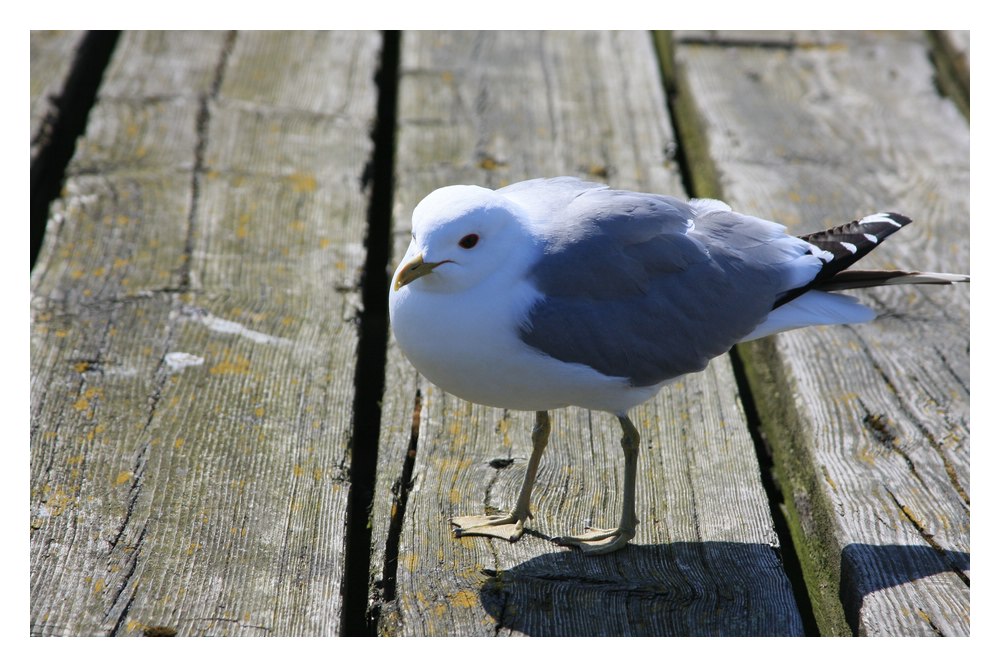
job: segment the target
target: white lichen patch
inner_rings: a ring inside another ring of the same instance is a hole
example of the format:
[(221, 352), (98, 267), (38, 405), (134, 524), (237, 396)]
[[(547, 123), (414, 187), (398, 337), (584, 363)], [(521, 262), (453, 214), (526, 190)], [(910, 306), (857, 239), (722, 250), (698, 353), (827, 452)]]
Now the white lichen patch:
[(204, 358), (185, 352), (170, 352), (165, 355), (164, 360), (171, 372), (178, 372), (189, 366), (196, 366), (204, 364)]
[(220, 333), (240, 336), (260, 344), (286, 345), (292, 343), (288, 339), (269, 335), (249, 328), (237, 322), (220, 318), (200, 308), (186, 308), (183, 314), (192, 319), (199, 322), (211, 330)]

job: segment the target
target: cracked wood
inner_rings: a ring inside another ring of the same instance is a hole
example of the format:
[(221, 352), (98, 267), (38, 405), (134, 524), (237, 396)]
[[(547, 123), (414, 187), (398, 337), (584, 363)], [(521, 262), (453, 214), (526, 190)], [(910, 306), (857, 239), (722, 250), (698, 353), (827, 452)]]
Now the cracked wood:
[(31, 383), (31, 633), (38, 635), (330, 635), (339, 630), (353, 384), (367, 193), (360, 184), (372, 148), (367, 130), (374, 116), (379, 35), (372, 33), (265, 33), (143, 32), (123, 33), (70, 168), (64, 193), (56, 205), (32, 280)]

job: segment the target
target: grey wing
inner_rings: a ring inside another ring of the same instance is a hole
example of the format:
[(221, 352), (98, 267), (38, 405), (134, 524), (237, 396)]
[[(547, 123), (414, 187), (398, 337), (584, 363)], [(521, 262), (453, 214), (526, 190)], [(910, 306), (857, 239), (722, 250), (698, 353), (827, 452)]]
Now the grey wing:
[(732, 213), (718, 202), (684, 202), (675, 198), (609, 190), (589, 190), (577, 197), (552, 226), (555, 230), (541, 260), (533, 267), (531, 278), (543, 297), (532, 306), (520, 333), (524, 342), (561, 361), (585, 364), (606, 375), (628, 378), (634, 386), (649, 386), (705, 367), (711, 358), (723, 353), (765, 319), (789, 280), (787, 266), (808, 251), (808, 244), (787, 244), (782, 226)]

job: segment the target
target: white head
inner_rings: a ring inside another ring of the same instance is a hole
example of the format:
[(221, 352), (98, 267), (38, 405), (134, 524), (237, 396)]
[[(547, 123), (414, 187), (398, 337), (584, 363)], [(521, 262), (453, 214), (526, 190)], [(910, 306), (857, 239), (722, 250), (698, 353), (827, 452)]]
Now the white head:
[(393, 292), (407, 286), (417, 289), (439, 292), (448, 292), (469, 289), (509, 267), (512, 261), (525, 258), (524, 249), (534, 245), (524, 243), (531, 237), (519, 220), (524, 215), (513, 202), (491, 190), (479, 186), (457, 185), (435, 190), (420, 202), (413, 211), (411, 243), (393, 278)]

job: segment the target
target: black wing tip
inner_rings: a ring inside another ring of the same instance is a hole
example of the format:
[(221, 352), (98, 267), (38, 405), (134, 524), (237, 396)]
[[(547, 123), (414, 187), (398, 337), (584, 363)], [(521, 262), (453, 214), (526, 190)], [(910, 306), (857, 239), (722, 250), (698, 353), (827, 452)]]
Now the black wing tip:
[[(813, 245), (822, 253), (820, 257), (824, 264), (813, 280), (808, 284), (785, 294), (775, 303), (776, 307), (811, 289), (823, 289), (824, 284), (865, 256), (881, 244), (888, 237), (912, 221), (909, 217), (893, 212), (881, 212), (871, 214), (849, 223), (836, 227), (798, 237)], [(844, 289), (839, 286), (832, 289)]]
[(898, 228), (910, 224), (912, 219), (904, 215), (893, 212), (879, 212), (864, 217), (852, 223), (861, 225), (870, 224), (885, 223), (896, 226)]
[(798, 237), (826, 251), (832, 252), (837, 260), (841, 260), (845, 257), (855, 256), (859, 259), (880, 244), (890, 235), (912, 222), (911, 218), (894, 212), (879, 212), (861, 218), (847, 224)]

